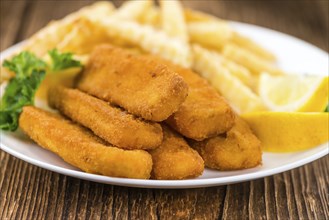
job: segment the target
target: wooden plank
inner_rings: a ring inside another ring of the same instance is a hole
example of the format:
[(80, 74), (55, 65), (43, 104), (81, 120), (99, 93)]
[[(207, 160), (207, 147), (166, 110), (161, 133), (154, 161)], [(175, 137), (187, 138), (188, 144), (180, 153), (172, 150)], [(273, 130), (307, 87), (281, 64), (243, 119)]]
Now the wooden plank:
[(277, 219), (277, 217), (276, 212), (277, 214), (275, 197), (274, 178), (276, 177), (270, 176), (272, 177), (266, 177), (264, 180), (265, 184), (265, 199), (266, 213), (267, 219)]
[(156, 201), (158, 205), (157, 210), (158, 215), (160, 219), (190, 219), (194, 213), (194, 206), (196, 202), (196, 191), (199, 189), (193, 189), (189, 190), (162, 190), (156, 191)]
[(287, 199), (287, 208), (289, 212), (288, 214), (291, 220), (292, 219), (299, 219), (298, 211), (297, 208), (295, 200), (294, 187), (292, 183), (292, 177), (291, 172), (286, 172), (282, 174), (284, 179), (286, 195)]
[(224, 204), (226, 193), (227, 186), (220, 186), (216, 187), (199, 189), (197, 193), (197, 198), (195, 206), (194, 214), (191, 219), (216, 219), (219, 217), (223, 215)]
[(49, 191), (50, 192), (47, 192), (48, 199), (48, 203), (44, 205), (47, 207), (44, 215), (45, 219), (61, 219), (63, 214), (62, 210), (64, 209), (65, 189), (67, 184), (67, 177), (62, 175), (47, 171), (49, 172), (50, 179), (49, 177), (47, 184)]
[(248, 217), (251, 210), (248, 209), (249, 200), (250, 188), (250, 182), (239, 183), (241, 184), (228, 185), (227, 187), (225, 200), (224, 205), (224, 209), (222, 219), (244, 219)]
[[(0, 151), (0, 168), (1, 166), (0, 173), (0, 219), (6, 215), (4, 214), (6, 211), (4, 208), (4, 207), (7, 202), (7, 193), (9, 190), (9, 181), (12, 174), (13, 170), (8, 170), (11, 168), (8, 168), (9, 160), (13, 158), (13, 157), (6, 153), (1, 150)], [(0, 135), (0, 142), (1, 140), (1, 133)]]
[(290, 218), (288, 209), (288, 205), (286, 193), (285, 183), (283, 178), (283, 174), (279, 174), (275, 176), (274, 181), (274, 191), (275, 201), (277, 213), (277, 217), (279, 220), (282, 219)]
[(264, 179), (258, 179), (260, 180), (251, 181), (250, 184), (249, 203), (248, 210), (249, 208), (249, 219), (266, 219), (266, 215), (265, 192), (265, 184)]
[(305, 171), (304, 181), (306, 181), (306, 186), (302, 191), (303, 196), (305, 201), (308, 215), (311, 219), (319, 219), (323, 218), (324, 214), (324, 210), (320, 199), (320, 189), (318, 189), (317, 185), (318, 179), (315, 171), (312, 166), (304, 166), (303, 168)]
[(157, 204), (155, 198), (155, 194), (153, 190), (149, 189), (137, 189), (129, 188), (129, 219), (137, 219), (150, 220), (154, 220), (158, 218), (157, 213)]
[(126, 187), (123, 187), (115, 186), (113, 191), (112, 198), (113, 196), (112, 213), (112, 217), (114, 220), (119, 219), (128, 219), (129, 215), (129, 210), (128, 206), (129, 202), (129, 194), (128, 190), (130, 190)]
[(26, 7), (27, 3), (24, 1), (16, 1), (13, 5), (13, 1), (8, 1), (4, 0), (6, 1), (0, 1), (0, 31), (1, 35), (0, 42), (0, 51), (2, 51), (10, 46), (15, 42), (16, 36), (20, 27), (23, 25), (23, 20), (22, 18), (24, 10)]

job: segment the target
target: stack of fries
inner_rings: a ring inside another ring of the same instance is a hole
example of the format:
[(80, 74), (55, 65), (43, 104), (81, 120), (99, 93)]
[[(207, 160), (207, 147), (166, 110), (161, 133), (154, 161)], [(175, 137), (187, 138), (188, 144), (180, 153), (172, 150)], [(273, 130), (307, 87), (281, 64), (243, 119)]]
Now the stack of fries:
[[(152, 0), (126, 1), (120, 8), (116, 9), (111, 2), (97, 2), (65, 17), (60, 20), (51, 22), (29, 39), (17, 52), (28, 50), (35, 53), (39, 56), (45, 57), (47, 51), (55, 47), (62, 52), (73, 52), (79, 60), (86, 62), (90, 53), (95, 46), (104, 43), (109, 43), (133, 50), (139, 53), (152, 53), (179, 65), (193, 69), (209, 81), (230, 103), (240, 113), (262, 110), (266, 110), (257, 92), (257, 83), (260, 73), (279, 74), (283, 73), (275, 65), (276, 59), (274, 55), (250, 39), (238, 33), (230, 26), (229, 22), (201, 12), (189, 9), (184, 9), (179, 1), (170, 1), (160, 0), (160, 6), (156, 6)], [(12, 75), (2, 68), (3, 79)]]

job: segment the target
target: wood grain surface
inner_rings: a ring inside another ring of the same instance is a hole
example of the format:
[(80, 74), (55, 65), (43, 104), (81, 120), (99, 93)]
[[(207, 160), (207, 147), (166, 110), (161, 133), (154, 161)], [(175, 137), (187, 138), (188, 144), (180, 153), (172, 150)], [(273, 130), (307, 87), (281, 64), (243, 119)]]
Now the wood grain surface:
[[(265, 178), (233, 185), (196, 189), (174, 190), (141, 189), (113, 186), (96, 183), (65, 176), (36, 167), (20, 160), (0, 150), (0, 219), (175, 219), (329, 219), (329, 155), (307, 165), (284, 173)], [(283, 32), (300, 38), (328, 51), (328, 13), (329, 5), (327, 0), (270, 0), (266, 1), (254, 0), (239, 0), (227, 1), (184, 1), (184, 5), (213, 14), (222, 18), (259, 25)], [(57, 19), (93, 1), (53, 1), (49, 0), (37, 1), (15, 1), (1, 0), (1, 51), (30, 36), (52, 19)], [(115, 1), (115, 5), (120, 5), (121, 1)]]

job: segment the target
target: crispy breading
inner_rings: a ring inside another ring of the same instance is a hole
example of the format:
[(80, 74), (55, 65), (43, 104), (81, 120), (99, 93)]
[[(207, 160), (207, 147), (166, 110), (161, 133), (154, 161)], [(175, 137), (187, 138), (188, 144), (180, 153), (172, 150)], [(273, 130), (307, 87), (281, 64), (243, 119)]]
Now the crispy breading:
[(192, 70), (174, 65), (169, 65), (185, 80), (189, 87), (188, 97), (187, 98), (180, 107), (179, 110), (169, 117), (166, 121), (170, 126), (186, 137), (196, 140), (201, 140), (218, 135), (219, 134), (224, 133), (233, 127), (235, 115), (232, 109), (226, 101), (209, 83), (194, 72)]
[(98, 136), (112, 144), (120, 148), (129, 149), (152, 149), (160, 145), (162, 141), (162, 129), (160, 124), (153, 122), (149, 122), (136, 117), (117, 107), (114, 107), (104, 101), (91, 96), (76, 89), (72, 89), (59, 86), (49, 90), (48, 102), (50, 106), (56, 108), (63, 114), (70, 118), (74, 121), (90, 129)]
[(78, 82), (78, 88), (85, 92), (126, 109), (128, 112), (148, 120), (157, 121), (162, 121), (168, 118), (172, 113), (176, 111), (186, 98), (188, 90), (188, 86), (184, 81), (182, 77), (161, 63), (143, 56), (133, 54), (126, 50), (108, 45), (101, 45), (94, 50), (86, 67)]
[(227, 102), (207, 81), (191, 70), (187, 68), (181, 67), (159, 57), (152, 55), (143, 55), (163, 63), (180, 75), (189, 86), (188, 95), (186, 99), (179, 108), (179, 110), (169, 117), (165, 122), (177, 131), (184, 136), (198, 141), (224, 133), (233, 127), (235, 115), (232, 109)]
[(160, 180), (172, 180), (192, 178), (201, 175), (204, 169), (204, 163), (202, 159), (198, 153), (189, 146), (183, 137), (171, 130), (168, 126), (163, 126), (164, 139), (162, 144), (158, 148), (149, 151), (152, 157), (153, 163), (152, 178)]
[(152, 166), (152, 158), (148, 152), (141, 150), (125, 150), (114, 147), (110, 145), (105, 145), (101, 140), (86, 129), (72, 122), (67, 120), (61, 116), (30, 106), (25, 106), (20, 116), (19, 121), (20, 128), (29, 136), (41, 146), (55, 153), (67, 162), (77, 167), (86, 172), (116, 177), (120, 177), (146, 179), (150, 177)]
[(221, 135), (199, 142), (191, 141), (190, 143), (192, 147), (198, 151), (203, 158), (207, 167), (224, 171), (227, 170), (238, 170), (242, 169), (251, 168), (261, 164), (262, 158), (261, 144), (257, 137), (253, 134), (249, 127), (247, 123), (237, 116), (235, 124), (231, 130), (227, 132), (226, 137), (225, 135)]

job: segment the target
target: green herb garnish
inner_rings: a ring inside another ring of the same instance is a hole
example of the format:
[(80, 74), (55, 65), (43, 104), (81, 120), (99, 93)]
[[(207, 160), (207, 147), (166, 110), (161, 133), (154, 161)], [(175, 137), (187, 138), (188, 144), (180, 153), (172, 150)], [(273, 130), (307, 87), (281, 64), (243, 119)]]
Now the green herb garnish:
[(33, 71), (44, 70), (47, 66), (47, 64), (42, 60), (38, 58), (33, 54), (29, 52), (25, 51), (15, 56), (10, 60), (5, 60), (3, 64), (3, 67), (5, 67), (16, 74), (15, 78), (24, 78), (31, 75)]
[(57, 71), (73, 67), (80, 67), (82, 66), (80, 62), (76, 60), (73, 59), (73, 54), (71, 53), (62, 53), (62, 54), (57, 51), (57, 49), (54, 49), (48, 52), (52, 60), (52, 62), (51, 67), (52, 71)]
[(24, 106), (30, 105), (34, 105), (34, 96), (40, 84), (49, 70), (53, 72), (74, 67), (80, 67), (82, 66), (80, 62), (73, 59), (71, 53), (60, 53), (55, 49), (48, 52), (51, 58), (51, 65), (50, 67), (42, 60), (38, 58), (32, 53), (25, 51), (15, 56), (10, 60), (4, 60), (3, 66), (16, 74), (15, 77), (10, 80), (1, 99), (0, 112), (0, 129), (4, 130), (15, 131), (18, 127), (18, 120)]
[(37, 89), (44, 78), (45, 74), (45, 70), (32, 70), (32, 73), (28, 76), (20, 78), (16, 77), (10, 80), (6, 88), (3, 96), (1, 102), (0, 113), (0, 128), (4, 130), (15, 131), (18, 126), (18, 119), (23, 107), (27, 105), (34, 105), (34, 96)]

